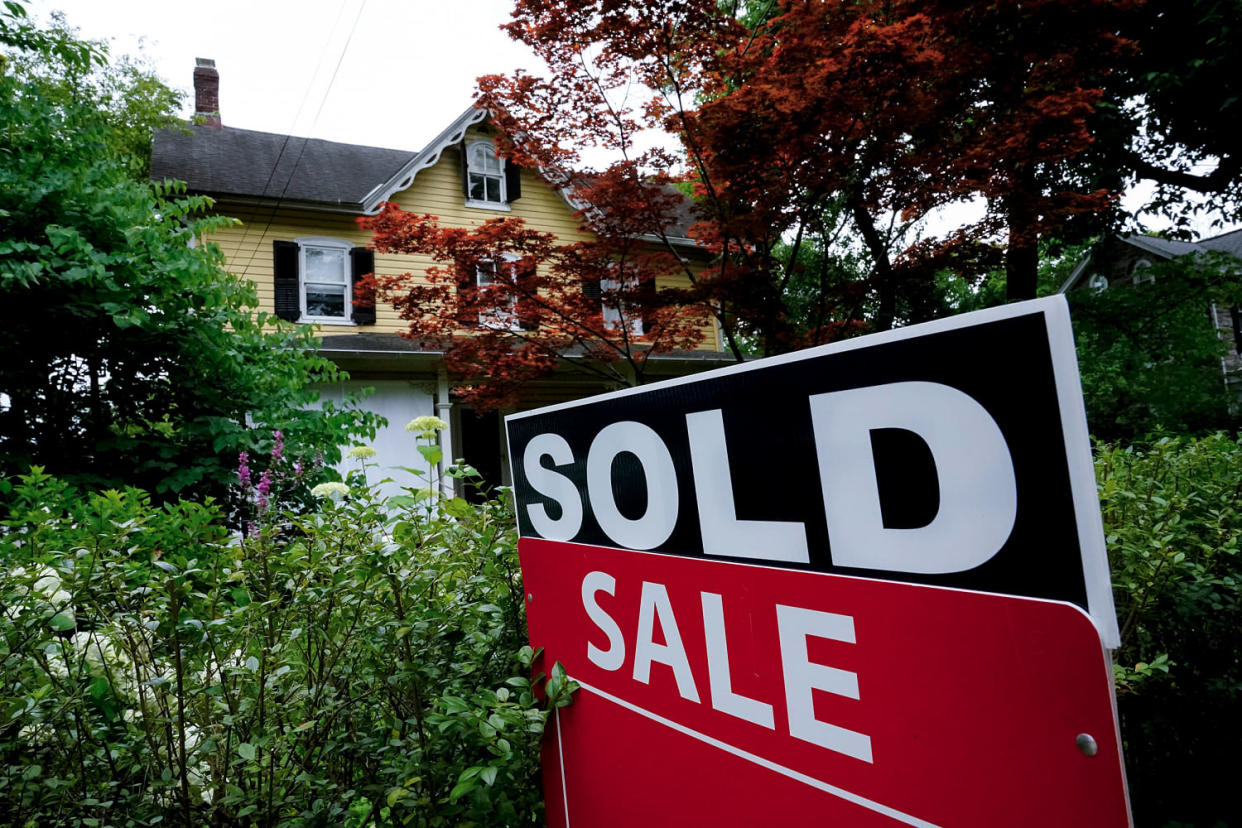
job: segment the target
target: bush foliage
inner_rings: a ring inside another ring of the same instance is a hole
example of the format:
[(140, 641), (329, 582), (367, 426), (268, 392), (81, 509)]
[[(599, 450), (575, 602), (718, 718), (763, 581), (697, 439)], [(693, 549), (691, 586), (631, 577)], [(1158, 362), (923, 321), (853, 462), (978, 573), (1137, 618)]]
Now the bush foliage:
[(1242, 741), (1242, 658), (1238, 646), (1242, 620), (1242, 577), (1239, 548), (1242, 533), (1242, 438), (1220, 434), (1194, 439), (1164, 438), (1140, 447), (1100, 445), (1096, 468), (1123, 641), (1114, 668), (1128, 777), (1135, 813), (1142, 825), (1188, 824), (1206, 826), (1225, 824), (1238, 812), (1234, 792), (1237, 744)]
[(228, 531), (216, 504), (183, 502), (155, 505), (137, 488), (83, 496), (37, 470), (10, 483), (13, 509), (0, 538), (0, 710), (0, 823), (10, 825), (514, 825), (541, 822), (538, 746), (549, 704), (565, 704), (572, 686), (557, 667), (541, 702), (529, 675), (536, 654), (525, 646), (525, 619), (511, 514), (499, 500), (476, 507), (423, 490), (381, 505), (354, 474), (348, 497), (341, 483), (320, 486), (321, 508), (299, 516), (270, 504), (245, 535)]

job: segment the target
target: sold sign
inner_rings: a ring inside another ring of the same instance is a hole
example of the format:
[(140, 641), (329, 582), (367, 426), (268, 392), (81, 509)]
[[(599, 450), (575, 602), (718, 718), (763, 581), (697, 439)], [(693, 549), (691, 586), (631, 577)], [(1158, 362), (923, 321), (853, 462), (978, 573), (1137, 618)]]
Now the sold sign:
[[(1105, 646), (1116, 646), (1117, 634), (1067, 310), (1059, 297), (996, 309), (507, 418), (532, 642), (584, 686), (549, 742), (549, 817), (567, 824), (618, 825), (646, 822), (813, 824), (830, 813), (845, 824), (989, 825), (1126, 824), (1127, 812)], [(658, 770), (671, 756), (714, 771), (688, 787), (683, 772)], [(755, 796), (776, 809), (744, 817)]]

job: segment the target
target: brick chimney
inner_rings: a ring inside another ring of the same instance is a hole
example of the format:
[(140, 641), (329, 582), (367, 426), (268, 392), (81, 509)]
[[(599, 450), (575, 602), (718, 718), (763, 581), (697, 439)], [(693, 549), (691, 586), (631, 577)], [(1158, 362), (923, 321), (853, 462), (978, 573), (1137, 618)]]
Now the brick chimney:
[(219, 109), (219, 75), (213, 59), (197, 58), (193, 75), (195, 98), (195, 121), (209, 126), (222, 127)]

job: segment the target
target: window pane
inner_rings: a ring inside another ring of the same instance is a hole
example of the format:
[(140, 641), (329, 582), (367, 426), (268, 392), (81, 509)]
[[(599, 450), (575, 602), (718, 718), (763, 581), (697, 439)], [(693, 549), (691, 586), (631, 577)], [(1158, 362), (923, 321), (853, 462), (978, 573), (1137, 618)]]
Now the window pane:
[(306, 289), (306, 312), (308, 317), (324, 317), (343, 318), (345, 314), (345, 289), (324, 285), (308, 285)]
[(470, 158), (470, 165), (471, 169), (489, 172), (499, 172), (501, 168), (501, 161), (495, 156), (494, 148), (486, 144), (477, 144), (472, 147)]
[(469, 177), (470, 179), (469, 196), (471, 200), (481, 201), (485, 200), (485, 191), (484, 176), (472, 172)]
[(480, 287), (495, 284), (496, 280), (497, 264), (493, 261), (480, 261), (476, 267), (477, 283)]
[(345, 256), (345, 250), (339, 249), (304, 246), (306, 272), (305, 277), (306, 281), (345, 283), (346, 279)]
[(501, 202), (500, 189), (500, 178), (488, 176), (486, 180), (486, 188), (487, 196), (486, 200), (490, 202)]

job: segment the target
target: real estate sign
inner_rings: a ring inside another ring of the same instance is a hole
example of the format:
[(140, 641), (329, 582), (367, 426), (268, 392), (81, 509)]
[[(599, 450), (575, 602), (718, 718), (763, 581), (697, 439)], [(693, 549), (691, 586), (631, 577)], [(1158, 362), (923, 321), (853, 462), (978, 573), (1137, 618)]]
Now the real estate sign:
[(531, 641), (583, 686), (571, 707), (559, 712), (545, 757), (551, 825), (748, 824), (1125, 825), (1128, 815), (1106, 648), (1118, 640), (1067, 307), (1060, 297), (975, 313), (507, 418)]

